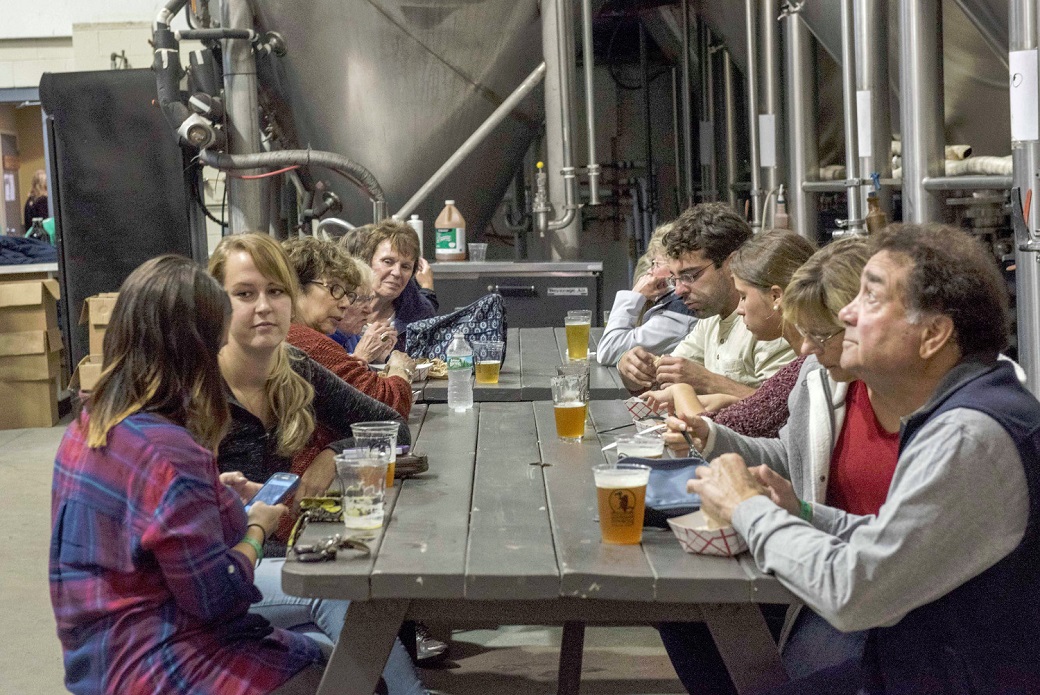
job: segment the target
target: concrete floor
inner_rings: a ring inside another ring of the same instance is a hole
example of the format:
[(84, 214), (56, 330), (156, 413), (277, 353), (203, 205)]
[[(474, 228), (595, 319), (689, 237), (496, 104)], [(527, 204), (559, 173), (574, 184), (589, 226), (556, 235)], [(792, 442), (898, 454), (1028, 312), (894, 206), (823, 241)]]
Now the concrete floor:
[[(62, 659), (49, 599), (47, 573), (50, 520), (50, 489), (54, 455), (65, 425), (53, 428), (0, 431), (0, 534), (0, 695), (50, 695), (64, 691)], [(424, 684), (448, 695), (554, 694), (560, 629), (535, 626), (508, 626), (493, 630), (455, 631), (450, 658), (438, 668), (422, 670)], [(587, 631), (581, 692), (586, 695), (669, 694), (684, 692), (670, 665), (655, 630), (640, 628), (591, 628)]]

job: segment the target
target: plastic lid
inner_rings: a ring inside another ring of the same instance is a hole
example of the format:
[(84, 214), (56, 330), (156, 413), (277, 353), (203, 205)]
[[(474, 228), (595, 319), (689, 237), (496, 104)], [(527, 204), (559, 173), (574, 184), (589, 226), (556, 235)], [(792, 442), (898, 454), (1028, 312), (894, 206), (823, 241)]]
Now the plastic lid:
[(456, 201), (452, 200), (446, 200), (445, 203), (445, 205), (454, 205)]
[(410, 218), (412, 220), (417, 220), (419, 219), (419, 215), (417, 214), (412, 214)]

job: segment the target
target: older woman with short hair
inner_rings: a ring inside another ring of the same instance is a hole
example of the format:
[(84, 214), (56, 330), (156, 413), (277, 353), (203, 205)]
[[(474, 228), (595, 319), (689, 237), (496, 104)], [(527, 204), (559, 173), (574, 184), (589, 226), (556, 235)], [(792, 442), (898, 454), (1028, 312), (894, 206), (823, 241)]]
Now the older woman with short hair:
[(409, 323), (434, 316), (439, 308), (433, 288), (432, 272), (427, 262), (420, 255), (419, 240), (415, 231), (405, 223), (392, 219), (386, 219), (374, 225), (364, 233), (352, 236), (358, 244), (358, 256), (370, 265), (375, 275), (373, 290), (375, 297), (373, 309), (369, 317), (369, 321), (390, 320), (398, 335), (395, 349), (404, 350), (406, 329)]

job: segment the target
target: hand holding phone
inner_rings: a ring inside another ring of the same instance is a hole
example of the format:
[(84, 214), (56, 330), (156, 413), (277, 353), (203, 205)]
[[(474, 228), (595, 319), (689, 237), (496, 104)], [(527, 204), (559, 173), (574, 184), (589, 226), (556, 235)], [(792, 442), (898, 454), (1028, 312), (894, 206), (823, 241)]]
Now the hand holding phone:
[(259, 501), (269, 505), (275, 505), (280, 504), (290, 497), (295, 491), (299, 484), (299, 476), (291, 473), (275, 473), (253, 497), (245, 506), (245, 512), (249, 512), (253, 503)]

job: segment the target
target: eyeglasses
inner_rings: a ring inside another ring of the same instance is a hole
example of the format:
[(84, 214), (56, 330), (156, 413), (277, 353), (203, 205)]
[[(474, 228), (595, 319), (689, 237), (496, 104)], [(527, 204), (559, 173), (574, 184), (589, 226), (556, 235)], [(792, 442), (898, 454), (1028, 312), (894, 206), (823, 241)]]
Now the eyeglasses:
[(676, 276), (671, 276), (666, 278), (666, 282), (670, 289), (675, 289), (677, 285), (681, 283), (689, 287), (696, 283), (702, 275), (706, 272), (708, 268), (712, 267), (714, 263), (709, 263), (696, 270), (684, 270)]
[(354, 304), (359, 298), (356, 292), (347, 292), (343, 286), (338, 284), (329, 284), (323, 281), (315, 280), (308, 283), (323, 286), (329, 293), (334, 300), (339, 300), (347, 297), (349, 303)]
[(828, 342), (845, 331), (845, 328), (841, 328), (827, 335), (816, 334), (812, 334), (799, 327), (796, 327), (800, 334), (811, 342), (817, 347), (821, 349), (825, 348)]

